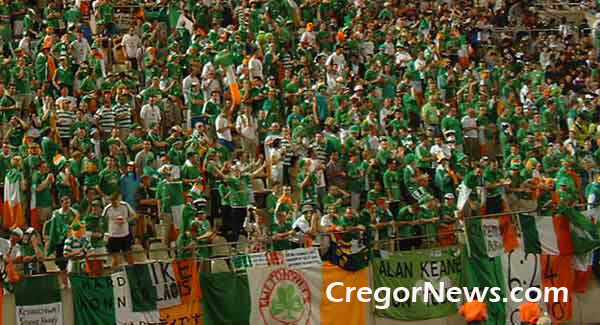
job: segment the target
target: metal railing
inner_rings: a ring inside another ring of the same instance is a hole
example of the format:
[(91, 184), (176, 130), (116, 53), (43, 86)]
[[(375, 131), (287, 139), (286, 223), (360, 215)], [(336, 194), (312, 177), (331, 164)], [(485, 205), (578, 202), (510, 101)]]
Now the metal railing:
[[(273, 236), (264, 236), (259, 238), (233, 242), (224, 242), (208, 244), (196, 245), (195, 249), (211, 248), (229, 246), (234, 248), (239, 245), (266, 244), (268, 248), (272, 243), (287, 239), (277, 239)], [(499, 218), (509, 215), (513, 215), (536, 212), (536, 209), (531, 209), (527, 210), (520, 210), (481, 215), (477, 215), (454, 219), (454, 223), (462, 224), (465, 220), (488, 219)], [(435, 234), (405, 236), (389, 239), (392, 240), (421, 239), (431, 237), (436, 237), (464, 232), (463, 228), (456, 228), (449, 232), (438, 232)], [(134, 250), (126, 254), (134, 254), (144, 252), (148, 257), (150, 253), (187, 251), (190, 248), (174, 247), (164, 247), (160, 248), (139, 250)], [(362, 232), (357, 230), (350, 231), (344, 230), (336, 230), (332, 231), (308, 232), (305, 234), (315, 238), (324, 235), (335, 235)], [(445, 224), (449, 220), (440, 220), (434, 221), (421, 220), (412, 222), (410, 225)], [(89, 254), (77, 259), (90, 258), (90, 259), (114, 256), (119, 254), (103, 253), (98, 254)], [(43, 262), (69, 260), (69, 258), (61, 258), (51, 257), (42, 259), (33, 258), (37, 262)], [(32, 262), (15, 261), (14, 264), (23, 263), (30, 263)], [(369, 227), (368, 230), (375, 231), (382, 230)], [(396, 225), (390, 227), (402, 226), (402, 222), (398, 222)], [(274, 251), (266, 248), (265, 253)], [(233, 253), (243, 253), (233, 249)], [(211, 256), (208, 260), (213, 259)]]

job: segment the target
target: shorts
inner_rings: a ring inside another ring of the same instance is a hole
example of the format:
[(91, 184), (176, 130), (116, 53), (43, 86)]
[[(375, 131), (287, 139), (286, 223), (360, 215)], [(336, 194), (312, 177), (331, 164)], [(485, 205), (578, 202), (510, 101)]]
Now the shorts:
[(218, 138), (217, 143), (227, 148), (228, 150), (228, 151), (232, 152), (234, 151), (236, 146), (235, 145), (233, 142), (223, 139), (219, 139)]
[(130, 233), (129, 235), (122, 237), (109, 237), (108, 240), (107, 245), (107, 249), (108, 253), (117, 253), (124, 252), (122, 253), (129, 252), (131, 249), (132, 244), (133, 246), (133, 237)]

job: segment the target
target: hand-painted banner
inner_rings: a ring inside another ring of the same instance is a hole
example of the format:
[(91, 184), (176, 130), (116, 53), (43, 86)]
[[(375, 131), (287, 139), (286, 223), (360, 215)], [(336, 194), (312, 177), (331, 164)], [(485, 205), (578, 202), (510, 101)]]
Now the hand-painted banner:
[[(531, 253), (526, 253), (522, 250), (516, 250), (502, 256), (502, 264), (506, 287), (509, 291), (519, 287), (523, 289), (522, 291), (516, 291), (515, 296), (519, 299), (525, 299), (525, 291), (530, 288), (541, 288), (541, 274), (540, 255)], [(506, 325), (521, 325), (519, 313), (519, 308), (522, 302), (516, 302), (509, 298), (506, 304), (506, 312), (507, 316)], [(542, 303), (542, 308), (544, 308)]]
[(503, 239), (498, 219), (483, 219), (481, 223), (482, 225), (482, 229), (487, 250), (487, 255), (491, 258), (499, 256), (503, 254), (504, 250), (504, 246)]
[[(394, 299), (389, 307), (385, 309), (376, 309), (375, 313), (379, 316), (406, 321), (426, 320), (448, 316), (457, 312), (457, 303), (449, 301), (439, 301), (432, 295), (424, 298), (423, 289), (419, 291), (420, 295), (413, 302), (413, 287), (424, 288), (426, 282), (430, 283), (438, 294), (442, 282), (444, 290), (458, 286), (462, 270), (462, 261), (459, 249), (450, 248), (442, 250), (430, 250), (407, 252), (392, 256), (385, 260), (380, 258), (374, 259), (372, 268), (375, 286), (374, 290), (381, 287), (388, 287), (392, 292), (397, 288), (405, 288), (410, 293), (405, 302), (399, 302)], [(398, 295), (400, 299), (405, 298), (406, 294), (400, 291)]]
[(557, 323), (570, 321), (573, 316), (573, 300), (572, 291), (575, 277), (575, 273), (572, 265), (573, 256), (563, 256), (541, 255), (541, 282), (544, 289), (555, 288), (555, 289), (566, 288), (567, 296), (567, 301), (564, 303), (564, 292), (558, 291), (558, 297), (554, 297), (554, 294), (550, 294), (546, 303), (547, 308), (553, 323)]
[(194, 260), (181, 260), (173, 263), (173, 267), (177, 285), (179, 289), (181, 304), (168, 308), (160, 309), (160, 317), (161, 323), (168, 324), (201, 324), (203, 316), (201, 305), (202, 296), (200, 289), (198, 263)]
[[(171, 306), (140, 312), (134, 312), (134, 303), (126, 272), (122, 271), (116, 272), (110, 277), (101, 277), (97, 278), (81, 276), (71, 276), (70, 280), (73, 290), (73, 300), (75, 316), (75, 325), (94, 324), (144, 325), (151, 324), (201, 324), (203, 316), (201, 305), (201, 294), (197, 261), (183, 260), (166, 263), (155, 263), (144, 265), (150, 274), (148, 278), (153, 286), (158, 283), (155, 306)], [(177, 304), (173, 305), (176, 300)]]

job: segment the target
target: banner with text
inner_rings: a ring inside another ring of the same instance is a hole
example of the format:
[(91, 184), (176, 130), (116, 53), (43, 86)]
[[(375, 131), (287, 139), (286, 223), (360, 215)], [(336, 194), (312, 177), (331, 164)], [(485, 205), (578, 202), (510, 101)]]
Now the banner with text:
[[(530, 288), (541, 288), (541, 275), (540, 254), (526, 253), (520, 248), (507, 254), (502, 254), (502, 266), (505, 279), (506, 288), (510, 291), (516, 288), (521, 288), (524, 290), (515, 292), (515, 297), (519, 299), (525, 299), (525, 291)], [(507, 325), (520, 325), (521, 323), (519, 312), (519, 308), (522, 302), (517, 302), (512, 299), (508, 299), (506, 306)], [(541, 308), (545, 308), (544, 304), (540, 304)]]
[(31, 306), (16, 306), (16, 316), (17, 325), (49, 324), (56, 325), (63, 325), (63, 318), (62, 303), (60, 302), (48, 304)]
[(47, 324), (58, 325), (63, 325), (63, 308), (62, 304), (58, 277), (55, 275), (44, 275), (26, 278), (15, 285), (16, 323), (16, 324), (21, 325)]
[[(378, 258), (374, 259), (372, 268), (375, 286), (374, 290), (381, 287), (388, 287), (391, 291), (402, 288), (398, 295), (398, 300), (406, 300), (402, 302), (394, 300), (388, 309), (376, 309), (375, 313), (379, 316), (406, 321), (411, 321), (433, 319), (448, 316), (457, 312), (457, 303), (445, 300), (445, 292), (443, 299), (439, 300), (431, 294), (425, 298), (423, 294), (425, 283), (430, 283), (438, 294), (442, 282), (444, 290), (454, 286), (459, 286), (462, 269), (461, 250), (454, 248), (426, 250), (411, 252), (404, 252), (393, 255), (386, 259)], [(413, 302), (413, 291), (415, 287), (421, 289)]]

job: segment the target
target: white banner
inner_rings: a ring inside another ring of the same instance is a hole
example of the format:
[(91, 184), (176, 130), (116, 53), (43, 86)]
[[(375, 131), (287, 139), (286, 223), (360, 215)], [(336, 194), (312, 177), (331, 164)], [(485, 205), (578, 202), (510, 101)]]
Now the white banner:
[[(515, 293), (516, 299), (525, 299), (525, 291), (532, 287), (541, 288), (541, 271), (540, 256), (536, 254), (526, 254), (523, 250), (519, 249), (507, 254), (502, 254), (502, 261), (503, 273), (505, 277), (505, 282), (508, 295), (512, 289), (519, 287), (524, 290)], [(507, 325), (520, 325), (519, 310), (519, 306), (526, 301), (514, 302), (509, 295), (506, 305)], [(545, 309), (545, 304), (539, 304), (542, 309)]]
[(488, 257), (493, 258), (502, 255), (504, 250), (503, 238), (502, 236), (498, 219), (483, 219), (481, 223), (482, 229), (487, 250)]
[(315, 266), (320, 266), (322, 263), (321, 258), (319, 252), (316, 248), (298, 248), (300, 249), (289, 250), (285, 251), (285, 260), (289, 268), (303, 268)]
[(250, 259), (251, 267), (264, 267), (268, 266), (268, 262), (265, 253), (253, 253), (248, 255), (249, 259)]
[(50, 304), (27, 306), (16, 306), (16, 325), (32, 325), (34, 324), (63, 325), (63, 318), (62, 303), (60, 302)]

